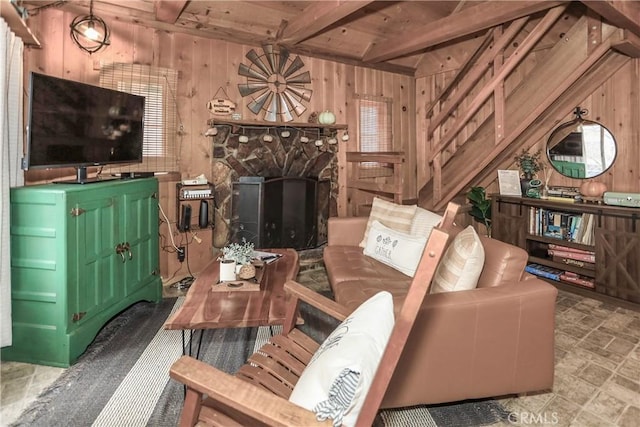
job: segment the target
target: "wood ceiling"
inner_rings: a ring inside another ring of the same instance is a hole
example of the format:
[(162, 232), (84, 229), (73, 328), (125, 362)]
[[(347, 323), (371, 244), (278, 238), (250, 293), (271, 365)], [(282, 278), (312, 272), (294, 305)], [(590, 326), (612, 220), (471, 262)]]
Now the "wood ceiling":
[[(291, 52), (314, 57), (412, 75), (427, 61), (432, 60), (437, 52), (480, 41), (486, 29), (505, 23), (526, 15), (542, 14), (546, 10), (566, 1), (350, 1), (346, 0), (300, 1), (117, 0), (94, 0), (93, 12), (108, 22), (117, 21), (138, 24), (164, 31), (185, 33), (200, 37), (223, 40), (254, 46), (270, 43), (286, 47)], [(618, 25), (628, 28), (640, 35), (640, 9), (637, 2), (612, 1), (585, 1), (581, 2)], [(37, 14), (42, 8), (55, 7), (76, 14), (88, 14), (89, 0), (45, 1), (17, 1), (28, 10), (30, 15)]]

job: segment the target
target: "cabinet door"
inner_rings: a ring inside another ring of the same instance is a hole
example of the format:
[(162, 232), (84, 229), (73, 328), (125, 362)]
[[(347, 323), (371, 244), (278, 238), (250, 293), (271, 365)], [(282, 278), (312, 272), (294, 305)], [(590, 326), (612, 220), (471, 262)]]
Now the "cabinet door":
[(493, 238), (526, 249), (526, 231), (528, 228), (528, 216), (529, 208), (520, 204), (502, 202), (498, 198), (493, 200), (492, 205), (492, 219), (491, 234)]
[(622, 222), (630, 222), (636, 220), (609, 218), (603, 219), (609, 222), (618, 221), (617, 228), (599, 227), (595, 228), (596, 252), (596, 291), (600, 293), (640, 304), (640, 234)]
[(85, 197), (81, 199), (73, 197), (69, 199), (66, 214), (72, 216), (69, 220), (68, 256), (70, 261), (70, 270), (68, 276), (68, 304), (70, 328), (78, 325), (121, 299), (123, 294), (119, 285), (121, 270), (118, 265), (120, 257), (116, 252), (116, 237), (119, 232), (119, 212), (117, 198), (103, 196), (93, 199)]
[(125, 295), (129, 296), (155, 279), (159, 271), (159, 258), (157, 241), (158, 225), (157, 184), (153, 181), (132, 188), (122, 195), (122, 237), (120, 242), (125, 248), (123, 255), (122, 265), (124, 273)]

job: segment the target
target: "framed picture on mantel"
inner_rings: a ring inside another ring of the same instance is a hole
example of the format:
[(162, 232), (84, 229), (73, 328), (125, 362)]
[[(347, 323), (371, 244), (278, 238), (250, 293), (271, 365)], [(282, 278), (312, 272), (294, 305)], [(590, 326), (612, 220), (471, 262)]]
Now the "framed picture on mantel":
[(522, 196), (522, 192), (521, 188), (519, 172), (516, 170), (498, 170), (498, 177), (500, 193), (501, 195), (510, 196)]

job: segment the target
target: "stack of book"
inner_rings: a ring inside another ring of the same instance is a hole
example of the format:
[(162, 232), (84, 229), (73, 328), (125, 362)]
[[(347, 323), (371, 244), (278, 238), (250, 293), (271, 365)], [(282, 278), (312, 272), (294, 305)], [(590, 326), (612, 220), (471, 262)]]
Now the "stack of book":
[(567, 283), (574, 284), (585, 287), (590, 288), (595, 288), (595, 279), (580, 275), (576, 273), (565, 271), (560, 276), (560, 281)]
[(570, 187), (550, 187), (547, 191), (550, 200), (567, 201), (563, 199), (566, 199), (572, 202), (580, 199), (581, 195), (578, 189)]
[(533, 263), (529, 264), (525, 267), (525, 271), (538, 276), (557, 281), (561, 281), (561, 275), (566, 272), (562, 270), (538, 264)]
[(554, 262), (562, 263), (562, 264), (574, 266), (591, 270), (595, 270), (595, 251), (583, 250), (569, 247), (555, 244), (549, 244), (547, 252)]

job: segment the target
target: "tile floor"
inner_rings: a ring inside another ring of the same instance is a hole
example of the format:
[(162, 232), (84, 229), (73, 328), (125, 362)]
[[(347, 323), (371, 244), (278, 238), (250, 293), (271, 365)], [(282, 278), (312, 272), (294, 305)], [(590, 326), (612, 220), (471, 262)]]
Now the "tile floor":
[[(510, 419), (499, 425), (600, 427), (605, 426), (635, 427), (640, 425), (640, 312), (609, 305), (596, 300), (561, 291), (558, 300), (556, 316), (556, 377), (553, 391), (528, 396), (508, 397), (499, 401), (512, 412)], [(14, 421), (30, 402), (62, 373), (64, 369), (10, 362), (1, 362), (1, 379), (0, 425), (5, 426)], [(300, 272), (299, 281), (316, 290), (327, 289), (327, 279), (323, 269), (311, 269)], [(181, 292), (168, 288), (174, 295)]]

